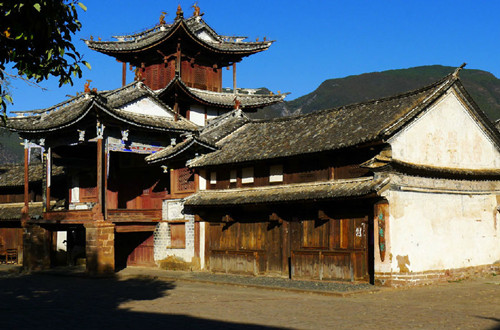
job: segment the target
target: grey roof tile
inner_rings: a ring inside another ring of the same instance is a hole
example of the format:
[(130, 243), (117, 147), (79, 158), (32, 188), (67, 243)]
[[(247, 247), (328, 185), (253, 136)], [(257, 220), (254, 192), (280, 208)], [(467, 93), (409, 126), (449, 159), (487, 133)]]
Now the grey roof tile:
[(221, 190), (204, 190), (186, 198), (185, 205), (194, 207), (203, 206), (226, 206), (256, 204), (262, 204), (294, 202), (298, 201), (340, 199), (348, 197), (361, 197), (376, 193), (390, 181), (387, 179), (375, 179), (372, 177), (365, 178), (308, 183), (246, 188), (229, 189)]
[[(140, 50), (162, 42), (170, 37), (178, 28), (183, 28), (200, 43), (216, 51), (227, 53), (253, 53), (265, 50), (269, 48), (273, 41), (257, 41), (253, 42), (235, 41), (231, 41), (231, 37), (226, 37), (218, 35), (204, 20), (198, 17), (189, 17), (191, 18), (177, 20), (172, 24), (158, 25), (153, 28), (131, 35), (117, 36), (118, 41), (107, 41), (85, 40), (89, 48), (105, 53), (115, 53)], [(197, 32), (203, 29), (208, 32), (215, 41), (210, 41), (197, 37)]]
[(190, 163), (193, 167), (245, 162), (326, 151), (349, 147), (368, 142), (381, 140), (396, 132), (425, 108), (457, 81), (456, 77), (450, 75), (429, 86), (413, 91), (387, 98), (326, 110), (318, 111), (305, 115), (267, 120), (251, 120), (217, 143), (220, 150), (202, 156)]

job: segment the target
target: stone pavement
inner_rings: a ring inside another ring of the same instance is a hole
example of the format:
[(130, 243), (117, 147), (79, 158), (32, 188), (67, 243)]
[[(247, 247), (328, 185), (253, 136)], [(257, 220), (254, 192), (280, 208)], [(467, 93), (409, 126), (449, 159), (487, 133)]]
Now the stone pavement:
[(66, 328), (77, 329), (122, 327), (128, 329), (158, 327), (173, 329), (307, 329), (415, 329), (500, 329), (500, 276), (495, 276), (429, 286), (404, 289), (384, 289), (374, 292), (370, 290), (345, 297), (290, 291), (265, 290), (253, 286), (224, 284), (219, 282), (215, 285), (192, 278), (190, 274), (177, 273), (177, 278), (156, 275), (156, 270), (130, 269), (110, 278), (89, 278), (77, 270), (24, 275), (16, 272), (2, 271), (0, 266), (0, 329)]
[(273, 277), (260, 277), (240, 275), (216, 274), (205, 272), (175, 271), (171, 271), (139, 267), (129, 267), (117, 273), (117, 276), (126, 278), (143, 276), (178, 281), (185, 281), (202, 283), (221, 284), (285, 291), (315, 293), (326, 295), (345, 296), (354, 294), (375, 292), (384, 289), (365, 283), (336, 282), (316, 281), (310, 281), (290, 280), (285, 278)]

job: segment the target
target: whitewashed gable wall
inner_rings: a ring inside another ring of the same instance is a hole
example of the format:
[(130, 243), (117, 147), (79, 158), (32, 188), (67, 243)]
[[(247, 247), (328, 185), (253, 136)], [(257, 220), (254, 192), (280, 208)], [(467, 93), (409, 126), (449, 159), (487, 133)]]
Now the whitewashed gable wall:
[(128, 111), (129, 112), (147, 115), (151, 115), (164, 117), (173, 118), (173, 114), (171, 112), (167, 111), (157, 103), (148, 97), (144, 97), (123, 106), (118, 110)]
[(487, 169), (500, 168), (500, 153), (484, 131), (471, 116), (454, 92), (451, 90), (445, 95), (422, 116), (409, 126), (389, 140), (392, 147), (392, 155), (394, 159), (415, 164), (457, 168), (478, 169)]

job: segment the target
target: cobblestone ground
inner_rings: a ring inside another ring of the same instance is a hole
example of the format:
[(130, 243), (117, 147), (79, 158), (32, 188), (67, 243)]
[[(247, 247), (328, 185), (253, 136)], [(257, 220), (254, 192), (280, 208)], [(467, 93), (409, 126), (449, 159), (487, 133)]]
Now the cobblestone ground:
[(403, 329), (412, 328), (435, 329), (500, 329), (500, 276), (491, 277), (417, 288), (380, 290), (374, 293), (359, 293), (346, 297), (327, 296), (309, 293), (300, 293), (218, 284), (212, 284), (153, 278), (91, 278), (48, 274), (20, 275), (0, 271), (0, 329), (48, 328), (61, 329), (99, 329), (103, 328), (144, 329), (156, 326), (168, 329), (259, 329), (270, 328), (319, 329)]

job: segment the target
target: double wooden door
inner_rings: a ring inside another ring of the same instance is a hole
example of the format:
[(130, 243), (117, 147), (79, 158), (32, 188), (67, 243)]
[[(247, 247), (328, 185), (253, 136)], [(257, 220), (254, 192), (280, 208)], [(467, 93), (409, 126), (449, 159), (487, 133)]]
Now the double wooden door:
[(209, 223), (207, 234), (207, 264), (209, 269), (214, 272), (276, 275), (285, 276), (296, 279), (339, 280), (369, 280), (369, 249), (368, 238), (369, 226), (368, 217), (360, 218), (334, 219), (323, 220), (319, 219), (293, 218), (289, 221), (275, 222), (249, 222)]

